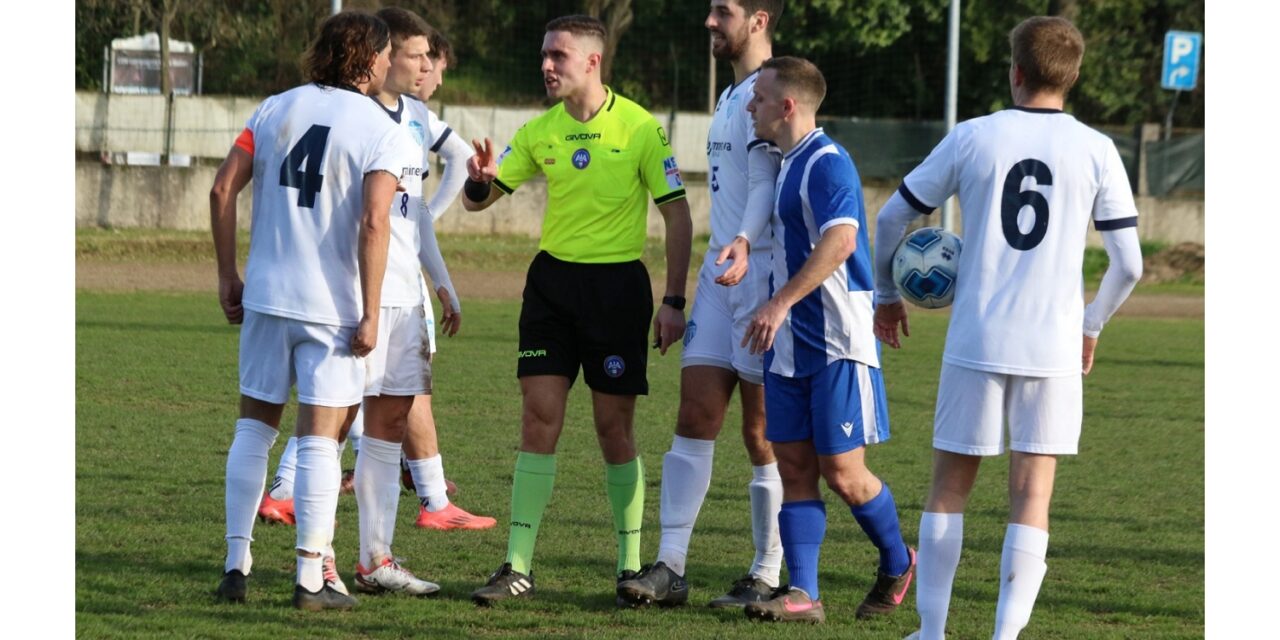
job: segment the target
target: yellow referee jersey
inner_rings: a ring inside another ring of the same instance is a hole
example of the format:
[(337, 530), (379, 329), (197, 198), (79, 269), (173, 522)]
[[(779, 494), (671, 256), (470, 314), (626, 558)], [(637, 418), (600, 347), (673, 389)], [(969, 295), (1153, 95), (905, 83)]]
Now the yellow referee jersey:
[(605, 105), (589, 122), (580, 122), (566, 113), (563, 102), (523, 125), (499, 159), (499, 172), (494, 184), (508, 195), (540, 171), (547, 176), (548, 199), (539, 248), (561, 260), (582, 263), (617, 263), (641, 258), (646, 235), (647, 208), (646, 191), (658, 205), (685, 197), (683, 181), (664, 130), (648, 111), (607, 87)]

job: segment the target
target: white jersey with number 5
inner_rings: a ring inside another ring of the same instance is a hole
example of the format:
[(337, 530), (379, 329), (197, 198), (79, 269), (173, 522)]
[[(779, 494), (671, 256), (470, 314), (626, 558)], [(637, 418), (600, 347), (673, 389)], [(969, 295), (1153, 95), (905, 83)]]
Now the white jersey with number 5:
[[(781, 154), (771, 142), (758, 139), (755, 134), (752, 116), (746, 108), (752, 97), (759, 70), (751, 74), (740, 83), (726, 88), (719, 97), (708, 134), (707, 148), (711, 203), (709, 252), (713, 255), (732, 242), (741, 229), (744, 213), (747, 208), (749, 185), (748, 153), (758, 145), (764, 145), (775, 154), (775, 172), (781, 161)], [(770, 251), (772, 238), (766, 233), (753, 241), (751, 248), (753, 253)]]
[(368, 97), (354, 90), (308, 84), (268, 98), (258, 106), (236, 144), (253, 155), (253, 213), (243, 301), (244, 307), (262, 313), (328, 325), (357, 326), (362, 316), (357, 250), (365, 174), (382, 170), (399, 177), (421, 171), (422, 161), (405, 134)]
[(944, 355), (945, 363), (979, 370), (1016, 375), (1044, 377), (1080, 374), (1084, 297), (1082, 271), (1087, 228), (1091, 220), (1102, 231), (1137, 226), (1137, 213), (1125, 169), (1112, 140), (1059, 110), (1015, 108), (960, 123), (903, 182), (899, 192), (912, 207), (926, 214), (957, 193), (962, 214), (964, 243)]

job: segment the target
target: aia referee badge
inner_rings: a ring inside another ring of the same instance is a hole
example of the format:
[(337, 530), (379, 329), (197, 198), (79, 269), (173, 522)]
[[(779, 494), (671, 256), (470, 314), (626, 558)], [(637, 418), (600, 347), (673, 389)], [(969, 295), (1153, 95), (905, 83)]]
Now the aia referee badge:
[(625, 371), (625, 362), (620, 356), (614, 355), (610, 355), (604, 361), (603, 366), (606, 374), (612, 378), (619, 378)]
[(590, 164), (590, 153), (584, 148), (580, 148), (572, 154), (572, 164), (579, 170), (585, 169)]

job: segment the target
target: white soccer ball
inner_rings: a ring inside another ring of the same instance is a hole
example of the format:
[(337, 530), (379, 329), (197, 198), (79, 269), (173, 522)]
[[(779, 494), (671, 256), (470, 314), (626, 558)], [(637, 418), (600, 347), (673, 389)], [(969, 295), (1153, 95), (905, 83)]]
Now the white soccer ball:
[(926, 308), (942, 308), (950, 305), (954, 300), (959, 263), (963, 242), (958, 236), (938, 227), (925, 227), (908, 234), (895, 250), (892, 265), (893, 280), (902, 296), (915, 305)]

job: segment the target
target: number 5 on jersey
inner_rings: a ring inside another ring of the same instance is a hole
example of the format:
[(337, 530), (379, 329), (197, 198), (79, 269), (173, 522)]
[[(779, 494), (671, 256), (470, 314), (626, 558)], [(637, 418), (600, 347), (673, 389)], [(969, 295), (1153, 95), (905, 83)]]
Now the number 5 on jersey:
[(304, 208), (314, 208), (316, 196), (320, 190), (323, 180), (320, 170), (330, 130), (330, 126), (312, 125), (293, 147), (280, 166), (280, 186), (299, 189), (297, 205)]

